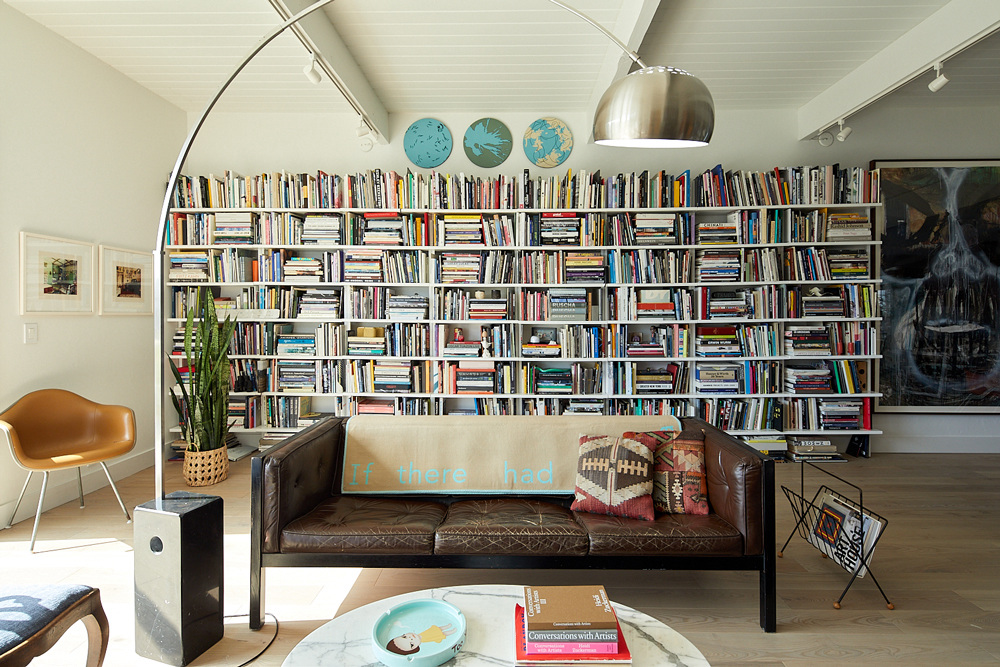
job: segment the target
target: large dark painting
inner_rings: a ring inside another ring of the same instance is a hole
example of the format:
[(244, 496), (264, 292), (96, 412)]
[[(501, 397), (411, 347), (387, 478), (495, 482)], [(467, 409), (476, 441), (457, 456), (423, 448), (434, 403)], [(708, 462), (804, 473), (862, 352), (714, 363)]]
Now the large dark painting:
[(880, 171), (884, 212), (884, 231), (881, 257), (882, 289), (881, 360), (879, 378), (881, 397), (878, 408), (887, 411), (996, 411), (1000, 406), (1000, 179), (1000, 161), (978, 162), (888, 162), (875, 162)]

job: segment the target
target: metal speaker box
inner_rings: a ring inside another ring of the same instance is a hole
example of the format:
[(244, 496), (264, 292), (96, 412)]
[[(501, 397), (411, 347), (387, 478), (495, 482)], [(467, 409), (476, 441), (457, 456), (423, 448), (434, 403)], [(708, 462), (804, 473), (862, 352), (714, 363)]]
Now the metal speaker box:
[(136, 507), (134, 518), (135, 650), (140, 656), (179, 667), (186, 665), (220, 640), (224, 636), (223, 603), (224, 560), (223, 501), (220, 497), (181, 491), (168, 494), (161, 500), (153, 500)]

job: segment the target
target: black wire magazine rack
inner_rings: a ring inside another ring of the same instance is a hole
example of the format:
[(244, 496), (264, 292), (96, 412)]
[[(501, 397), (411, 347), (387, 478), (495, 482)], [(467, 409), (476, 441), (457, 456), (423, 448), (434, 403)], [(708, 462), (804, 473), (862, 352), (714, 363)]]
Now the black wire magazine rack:
[[(796, 534), (852, 574), (849, 582), (833, 606), (837, 609), (855, 581), (868, 575), (878, 589), (890, 610), (895, 608), (879, 584), (871, 567), (872, 554), (887, 525), (887, 519), (865, 507), (863, 501), (863, 489), (810, 462), (804, 462), (800, 477), (800, 489), (798, 493), (785, 486), (781, 487), (791, 506), (796, 523), (777, 556), (782, 558), (784, 550)], [(847, 496), (826, 485), (820, 485), (811, 500), (807, 500), (804, 493), (805, 464), (812, 467), (855, 490), (857, 499)]]

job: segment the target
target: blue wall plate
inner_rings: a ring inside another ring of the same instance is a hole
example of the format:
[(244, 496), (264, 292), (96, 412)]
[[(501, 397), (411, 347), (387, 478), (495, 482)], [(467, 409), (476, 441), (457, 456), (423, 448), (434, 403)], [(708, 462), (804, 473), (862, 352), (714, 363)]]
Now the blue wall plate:
[(556, 167), (567, 159), (573, 148), (573, 135), (565, 122), (553, 117), (543, 117), (531, 123), (524, 133), (523, 145), (525, 153), (529, 160), (538, 167), (549, 168)]
[(404, 149), (407, 156), (416, 166), (423, 168), (431, 168), (439, 166), (449, 157), (453, 146), (452, 136), (448, 128), (441, 121), (431, 118), (425, 118), (413, 122), (406, 131), (403, 138)]
[(502, 122), (494, 118), (484, 117), (473, 122), (466, 131), (464, 137), (464, 149), (467, 156), (473, 164), (486, 168), (490, 168), (498, 166), (506, 160), (512, 150), (512, 136), (508, 127)]

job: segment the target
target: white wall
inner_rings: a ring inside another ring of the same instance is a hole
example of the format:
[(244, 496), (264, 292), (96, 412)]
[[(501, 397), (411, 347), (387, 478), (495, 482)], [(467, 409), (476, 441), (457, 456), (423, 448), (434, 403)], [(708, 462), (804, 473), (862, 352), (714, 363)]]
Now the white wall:
[[(498, 113), (486, 109), (480, 114), (433, 113), (448, 125), (457, 146), (439, 171), (483, 175), (519, 175), (528, 167), (532, 176), (566, 173), (566, 169), (601, 169), (604, 174), (662, 168), (673, 174), (688, 169), (699, 172), (721, 162), (728, 169), (764, 170), (775, 166), (840, 164), (846, 166), (867, 166), (872, 159), (996, 158), (1000, 153), (1000, 134), (996, 130), (994, 107), (921, 109), (897, 104), (890, 98), (848, 120), (854, 131), (847, 141), (824, 148), (814, 141), (797, 141), (795, 112), (777, 110), (720, 112), (711, 144), (706, 148), (668, 151), (630, 150), (602, 147), (589, 143), (589, 119), (581, 115), (542, 109), (538, 114)], [(357, 119), (352, 115), (245, 115), (219, 114), (209, 119), (194, 146), (186, 171), (191, 174), (219, 173), (228, 168), (246, 174), (273, 170), (355, 172), (373, 168), (417, 171), (405, 156), (400, 138), (417, 115), (392, 115), (390, 143), (362, 152), (355, 134)], [(1000, 415), (953, 415), (876, 413), (873, 425), (885, 433), (872, 439), (873, 452), (1000, 452)], [(552, 171), (534, 167), (517, 146), (503, 166), (487, 171), (472, 165), (461, 148), (461, 136), (472, 120), (493, 114), (509, 126), (517, 144), (525, 127), (539, 116), (553, 115), (566, 121), (576, 136), (573, 152), (564, 164)]]
[[(151, 316), (98, 316), (96, 302), (94, 314), (70, 316), (19, 315), (19, 231), (26, 231), (142, 251), (152, 251), (163, 186), (184, 135), (186, 124), (184, 113), (2, 2), (0, 7), (0, 222), (0, 410), (30, 391), (48, 387), (66, 388), (99, 402), (128, 405), (137, 415), (138, 444), (134, 451), (111, 465), (116, 479), (152, 465), (153, 360), (152, 356), (153, 325)], [(27, 473), (16, 467), (8, 450), (0, 451), (0, 526), (5, 524)], [(53, 472), (47, 494), (47, 508), (76, 497), (74, 471)], [(16, 519), (34, 515), (41, 476), (36, 475)], [(83, 471), (86, 492), (108, 483), (99, 466), (89, 466)], [(22, 343), (24, 323), (38, 324), (38, 343)], [(155, 491), (150, 488), (148, 497), (123, 499), (130, 508), (150, 499)]]

